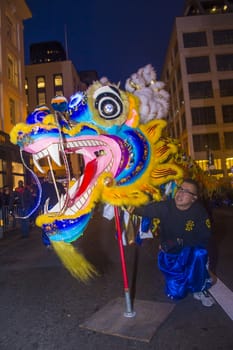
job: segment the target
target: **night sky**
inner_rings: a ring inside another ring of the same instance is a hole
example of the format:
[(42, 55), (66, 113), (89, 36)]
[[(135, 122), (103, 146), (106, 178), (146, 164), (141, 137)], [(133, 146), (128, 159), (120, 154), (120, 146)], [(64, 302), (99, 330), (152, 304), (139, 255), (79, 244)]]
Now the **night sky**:
[(68, 47), (68, 57), (74, 64), (77, 70), (96, 70), (100, 78), (105, 76), (114, 83), (121, 81), (122, 85), (130, 75), (146, 64), (152, 64), (159, 77), (175, 18), (183, 15), (185, 0), (146, 0), (142, 1), (136, 0), (121, 0), (115, 1), (105, 0), (25, 0), (32, 13), (32, 18), (24, 21), (25, 64), (29, 64), (29, 44), (47, 41), (58, 41), (62, 43), (64, 48)]

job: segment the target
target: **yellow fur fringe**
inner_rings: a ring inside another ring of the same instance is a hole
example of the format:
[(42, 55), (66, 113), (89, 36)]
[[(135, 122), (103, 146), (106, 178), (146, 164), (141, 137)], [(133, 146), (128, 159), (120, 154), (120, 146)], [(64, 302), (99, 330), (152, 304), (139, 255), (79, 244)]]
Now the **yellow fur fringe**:
[(87, 282), (93, 276), (98, 274), (94, 266), (89, 263), (82, 254), (79, 253), (71, 243), (66, 243), (62, 241), (56, 242), (58, 241), (51, 241), (53, 247), (55, 251), (68, 271), (72, 274), (72, 276), (78, 279), (83, 282)]

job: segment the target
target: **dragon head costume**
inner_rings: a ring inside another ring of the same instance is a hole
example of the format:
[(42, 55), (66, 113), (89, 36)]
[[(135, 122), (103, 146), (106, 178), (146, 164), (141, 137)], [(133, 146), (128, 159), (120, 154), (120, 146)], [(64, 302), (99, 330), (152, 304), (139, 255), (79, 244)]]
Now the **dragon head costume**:
[[(48, 235), (53, 246), (65, 265), (73, 275), (77, 276), (84, 281), (94, 270), (84, 257), (75, 250), (71, 243), (82, 235), (92, 215), (93, 210), (97, 202), (107, 203), (115, 206), (137, 206), (145, 204), (152, 199), (160, 202), (162, 196), (161, 188), (171, 181), (180, 181), (183, 175), (182, 168), (176, 161), (175, 157), (178, 151), (177, 144), (163, 134), (167, 124), (164, 119), (167, 114), (169, 97), (162, 82), (156, 81), (156, 73), (151, 65), (147, 65), (134, 74), (126, 81), (125, 90), (120, 89), (118, 85), (111, 83), (105, 78), (95, 82), (84, 92), (79, 92), (70, 97), (69, 103), (63, 96), (56, 96), (52, 101), (53, 113), (45, 106), (38, 107), (27, 117), (26, 122), (17, 124), (10, 133), (11, 142), (18, 145), (22, 151), (31, 154), (34, 164), (40, 172), (44, 171), (40, 163), (43, 158), (47, 158), (50, 168), (52, 163), (66, 168), (67, 180), (67, 186), (66, 195), (61, 197), (56, 205), (49, 210), (45, 208), (43, 213), (37, 217), (36, 224)], [(82, 175), (74, 180), (70, 175), (70, 164), (67, 158), (71, 155), (78, 157), (82, 156), (84, 166)], [(40, 190), (38, 204), (41, 196)]]

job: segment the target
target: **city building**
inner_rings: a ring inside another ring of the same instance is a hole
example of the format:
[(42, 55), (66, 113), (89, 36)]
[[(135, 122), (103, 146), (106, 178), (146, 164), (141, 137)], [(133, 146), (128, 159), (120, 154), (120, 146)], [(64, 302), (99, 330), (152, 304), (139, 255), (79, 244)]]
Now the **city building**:
[[(25, 89), (27, 101), (27, 114), (31, 113), (35, 108), (41, 105), (45, 105), (53, 112), (51, 105), (52, 98), (56, 96), (65, 96), (68, 100), (72, 95), (78, 91), (82, 91), (86, 90), (88, 86), (96, 77), (95, 71), (88, 71), (83, 74), (83, 80), (80, 79), (80, 76), (71, 60), (66, 59), (66, 55), (65, 51), (60, 43), (55, 41), (51, 41), (49, 42), (35, 43), (30, 46), (30, 64), (25, 66)], [(69, 162), (71, 170), (73, 176), (79, 176), (80, 172), (80, 166), (81, 156), (77, 155), (69, 155)], [(65, 168), (58, 168), (55, 163), (53, 166), (56, 170), (56, 175), (61, 178), (65, 177), (66, 172)], [(40, 162), (46, 172), (50, 168), (46, 161)], [(36, 169), (33, 170), (40, 176), (41, 176)]]
[(46, 104), (51, 109), (51, 99), (57, 95), (64, 96), (68, 99), (76, 92), (85, 90), (87, 86), (81, 81), (78, 73), (74, 65), (71, 60), (66, 60), (66, 54), (61, 44), (57, 42), (45, 42), (31, 45), (30, 50), (30, 64), (25, 66), (25, 86), (27, 101), (27, 112), (31, 113), (37, 106)]
[(25, 180), (24, 168), (22, 164), (18, 146), (11, 144), (8, 135), (13, 126), (17, 123), (24, 120), (26, 115), (26, 100), (24, 86), (24, 51), (23, 28), (23, 21), (31, 17), (31, 13), (24, 0), (1, 0), (0, 5), (0, 187), (6, 186), (15, 187), (19, 180)]
[(176, 18), (167, 51), (161, 76), (161, 80), (165, 81), (171, 97), (170, 110), (168, 121), (168, 132), (171, 137), (178, 138), (185, 152), (190, 156), (195, 159), (202, 169), (218, 177), (232, 176), (233, 164), (233, 1), (215, 0), (206, 0), (202, 1), (194, 0), (186, 0), (184, 8), (184, 15)]
[(93, 83), (95, 81), (99, 80), (99, 78), (97, 72), (94, 70), (87, 70), (83, 71), (79, 71), (78, 73), (80, 77), (80, 80), (84, 83), (85, 83), (87, 87)]
[(64, 49), (60, 42), (54, 41), (50, 41), (48, 42), (43, 42), (32, 44), (30, 46), (30, 64), (48, 63), (51, 62), (64, 61), (67, 59), (65, 50)]

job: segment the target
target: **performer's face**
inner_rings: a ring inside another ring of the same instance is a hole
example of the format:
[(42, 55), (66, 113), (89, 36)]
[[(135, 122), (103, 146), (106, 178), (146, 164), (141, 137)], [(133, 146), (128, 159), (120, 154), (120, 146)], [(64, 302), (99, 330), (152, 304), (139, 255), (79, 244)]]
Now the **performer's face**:
[(176, 193), (175, 198), (176, 207), (181, 210), (185, 210), (190, 208), (197, 198), (197, 190), (194, 184), (189, 183), (187, 182), (183, 182), (181, 186), (179, 186)]

